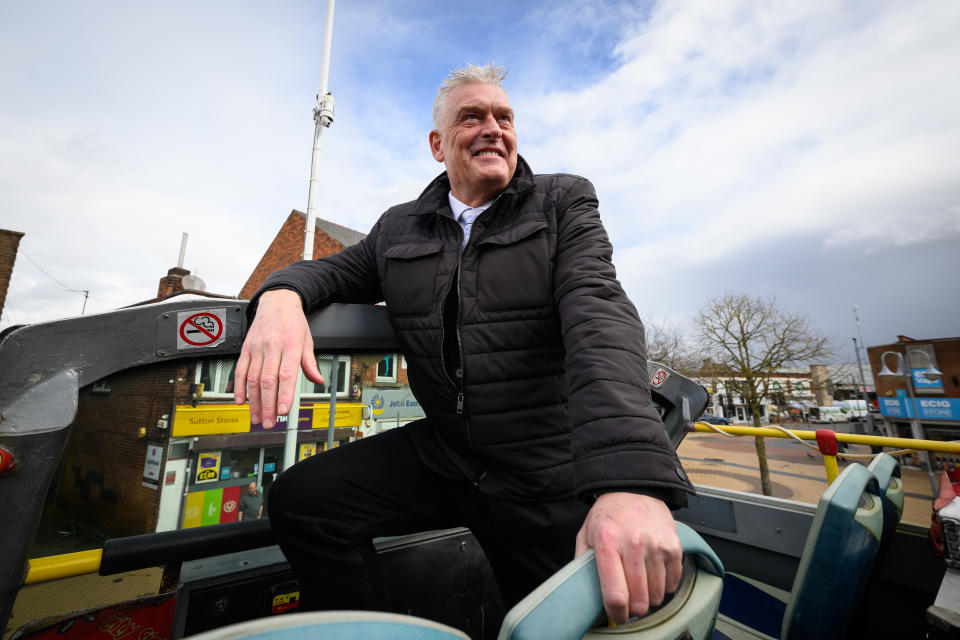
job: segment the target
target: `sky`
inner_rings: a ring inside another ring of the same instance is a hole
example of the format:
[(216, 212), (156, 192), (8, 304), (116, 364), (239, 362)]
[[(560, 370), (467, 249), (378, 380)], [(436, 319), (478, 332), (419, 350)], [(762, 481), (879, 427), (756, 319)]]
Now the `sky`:
[[(442, 167), (430, 156), (427, 141), (436, 87), (449, 70), (469, 62), (502, 64), (510, 70), (505, 85), (515, 110), (520, 152), (537, 172), (583, 174), (596, 185), (620, 280), (645, 320), (692, 334), (691, 319), (712, 299), (728, 292), (775, 298), (784, 309), (807, 313), (813, 326), (836, 339), (836, 361), (851, 362), (858, 328), (866, 345), (889, 344), (902, 334), (921, 339), (960, 336), (960, 37), (960, 3), (939, 1), (707, 2), (494, 1), (482, 3), (340, 0), (335, 11), (329, 88), (336, 100), (335, 122), (324, 133), (318, 215), (365, 232), (388, 206), (415, 198)], [(0, 227), (23, 233), (0, 328), (105, 311), (153, 298), (160, 278), (178, 262), (182, 233), (190, 234), (184, 264), (215, 293), (237, 295), (291, 209), (306, 209), (313, 131), (312, 111), (321, 76), (325, 2), (130, 2), (121, 1), (9, 0), (0, 6)]]

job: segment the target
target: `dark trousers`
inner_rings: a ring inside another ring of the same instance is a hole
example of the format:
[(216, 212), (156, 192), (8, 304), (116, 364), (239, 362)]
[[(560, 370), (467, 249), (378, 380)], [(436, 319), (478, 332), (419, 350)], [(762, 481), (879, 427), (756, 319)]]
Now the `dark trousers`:
[(587, 506), (575, 499), (556, 502), (511, 502), (486, 496), (468, 481), (451, 479), (435, 472), (422, 463), (408, 430), (401, 427), (316, 455), (286, 470), (270, 488), (268, 507), (273, 530), (300, 583), (302, 609), (383, 609), (384, 587), (372, 538), (463, 526), (468, 527), (480, 543), (495, 574), (505, 604), (508, 609), (574, 557), (575, 537), (586, 515)]

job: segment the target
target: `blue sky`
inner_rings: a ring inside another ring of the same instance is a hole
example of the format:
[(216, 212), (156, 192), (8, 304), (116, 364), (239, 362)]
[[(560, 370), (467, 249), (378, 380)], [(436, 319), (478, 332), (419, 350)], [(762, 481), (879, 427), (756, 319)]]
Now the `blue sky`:
[[(413, 198), (441, 168), (429, 155), (426, 142), (435, 87), (448, 70), (463, 63), (496, 61), (510, 68), (507, 87), (518, 116), (519, 148), (537, 172), (577, 172), (595, 182), (622, 283), (647, 321), (683, 327), (709, 299), (728, 291), (775, 297), (788, 309), (807, 311), (816, 326), (847, 346), (856, 331), (851, 307), (857, 303), (867, 344), (891, 343), (899, 333), (921, 338), (960, 336), (960, 298), (955, 281), (960, 261), (960, 87), (955, 66), (960, 57), (960, 4), (939, 2), (486, 2), (341, 2), (336, 7), (330, 87), (337, 101), (336, 123), (325, 134), (320, 215), (365, 232), (388, 205)], [(150, 3), (11, 0), (0, 4), (0, 227), (25, 232), (0, 327), (78, 315), (84, 299), (66, 288), (90, 290), (87, 312), (104, 311), (155, 296), (157, 281), (176, 263), (182, 231), (191, 234), (185, 264), (218, 293), (237, 294), (291, 208), (306, 208), (314, 98), (319, 80), (325, 2), (188, 2)], [(848, 347), (838, 358), (853, 360)]]

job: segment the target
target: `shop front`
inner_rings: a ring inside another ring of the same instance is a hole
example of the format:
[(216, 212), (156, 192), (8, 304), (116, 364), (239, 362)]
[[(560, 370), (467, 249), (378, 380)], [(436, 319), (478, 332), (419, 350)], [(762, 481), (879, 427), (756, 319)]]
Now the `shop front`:
[[(286, 419), (282, 418), (274, 429), (265, 429), (259, 424), (251, 424), (248, 405), (210, 404), (175, 406), (166, 466), (161, 477), (162, 491), (157, 531), (196, 527), (237, 521), (239, 500), (254, 482), (266, 500), (269, 488), (282, 470), (286, 435)], [(296, 461), (325, 451), (329, 421), (329, 402), (303, 404), (299, 410)], [(337, 402), (335, 416), (334, 447), (356, 438), (362, 417), (362, 403)]]

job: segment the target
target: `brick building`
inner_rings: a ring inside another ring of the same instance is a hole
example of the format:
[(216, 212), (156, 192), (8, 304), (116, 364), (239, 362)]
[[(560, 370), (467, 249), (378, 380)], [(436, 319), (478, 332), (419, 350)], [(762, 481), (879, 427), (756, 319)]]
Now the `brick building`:
[[(939, 440), (960, 440), (960, 338), (916, 339), (900, 335), (895, 343), (867, 348), (870, 368), (875, 380), (878, 404), (887, 434), (900, 437), (916, 437)], [(909, 374), (913, 393), (911, 398), (906, 375), (898, 376), (878, 375), (884, 365), (891, 371), (896, 372), (900, 358), (904, 359), (903, 373)], [(936, 463), (954, 466), (960, 465), (960, 460), (937, 455)], [(943, 375), (930, 377), (924, 374), (929, 364), (940, 370)], [(919, 433), (914, 433), (912, 422), (913, 417), (918, 417)]]
[[(235, 360), (197, 357), (121, 371), (81, 390), (77, 418), (52, 498), (61, 511), (119, 536), (234, 521), (236, 503), (249, 482), (254, 481), (266, 490), (282, 469), (285, 429), (267, 430), (249, 420), (249, 408), (232, 403)], [(338, 360), (334, 439), (337, 444), (407, 422), (423, 415), (407, 384), (405, 361), (399, 353), (376, 358), (340, 354)], [(305, 380), (301, 390), (296, 459), (324, 451), (332, 389)], [(268, 274), (301, 258), (305, 215), (293, 210), (241, 290), (240, 298), (251, 296)], [(140, 305), (192, 296), (199, 300), (232, 298), (203, 291), (204, 286), (185, 269), (174, 266), (159, 282), (156, 297), (136, 304)], [(335, 253), (365, 237), (362, 233), (318, 219), (314, 245), (317, 258)], [(333, 356), (319, 353), (316, 360), (321, 371), (329, 381)]]
[[(239, 293), (239, 299), (250, 299), (271, 272), (285, 267), (301, 259), (303, 254), (306, 214), (294, 209), (288, 216), (263, 256)], [(365, 234), (317, 217), (314, 238), (313, 254), (316, 259), (338, 253), (346, 247), (355, 244), (365, 237)]]
[(24, 234), (20, 232), (0, 229), (0, 318), (2, 316), (6, 295), (9, 285), (19, 245), (20, 240)]

